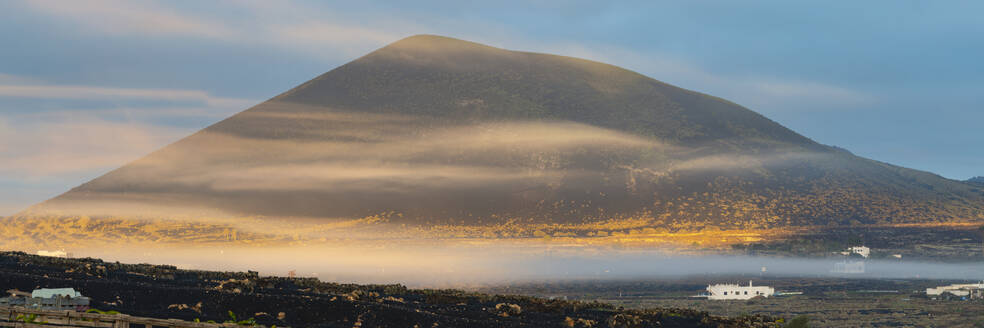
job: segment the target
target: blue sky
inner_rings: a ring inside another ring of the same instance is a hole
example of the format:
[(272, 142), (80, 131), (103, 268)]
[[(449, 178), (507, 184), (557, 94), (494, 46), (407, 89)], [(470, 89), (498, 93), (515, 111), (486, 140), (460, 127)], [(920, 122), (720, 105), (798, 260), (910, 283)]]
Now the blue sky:
[(214, 1), (9, 1), (0, 4), (0, 215), (10, 214), (60, 193), (164, 145), (402, 37), (424, 33), (450, 36), (511, 49), (553, 53), (598, 60), (631, 69), (665, 82), (732, 100), (763, 114), (819, 142), (843, 147), (863, 156), (960, 180), (984, 173), (984, 29), (984, 1), (648, 1), (605, 3), (597, 1), (436, 1), (432, 2)]

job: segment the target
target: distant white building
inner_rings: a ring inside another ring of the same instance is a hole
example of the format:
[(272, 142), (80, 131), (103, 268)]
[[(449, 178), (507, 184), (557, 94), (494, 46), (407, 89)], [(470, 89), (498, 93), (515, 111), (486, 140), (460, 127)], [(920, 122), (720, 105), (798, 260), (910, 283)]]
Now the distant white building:
[(750, 280), (748, 286), (741, 286), (737, 284), (723, 284), (709, 285), (706, 289), (708, 293), (707, 299), (711, 300), (746, 300), (758, 297), (768, 297), (775, 294), (774, 288), (766, 286), (753, 286)]
[(50, 289), (36, 289), (31, 293), (31, 297), (38, 298), (68, 297), (70, 298), (83, 297), (80, 293), (72, 288), (54, 288)]
[(864, 258), (868, 258), (870, 256), (870, 252), (871, 252), (870, 248), (865, 246), (854, 246), (847, 249), (848, 255), (852, 253), (854, 254), (858, 254)]
[(942, 286), (931, 288), (927, 288), (926, 291), (927, 296), (934, 298), (942, 296), (947, 293), (959, 297), (980, 298), (984, 298), (984, 282), (973, 284), (954, 284), (947, 286)]
[(61, 250), (50, 251), (44, 250), (39, 250), (36, 254), (40, 256), (57, 257), (67, 257), (67, 253), (65, 251)]

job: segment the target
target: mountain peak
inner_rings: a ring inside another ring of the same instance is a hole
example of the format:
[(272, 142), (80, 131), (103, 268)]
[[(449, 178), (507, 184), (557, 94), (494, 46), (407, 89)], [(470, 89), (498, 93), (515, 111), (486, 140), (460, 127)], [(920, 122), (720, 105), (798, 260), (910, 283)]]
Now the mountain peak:
[(505, 68), (503, 65), (517, 60), (521, 53), (498, 48), (478, 43), (442, 36), (422, 34), (412, 36), (399, 40), (381, 48), (351, 63), (355, 64), (359, 63), (377, 65), (398, 65), (424, 67), (432, 69), (461, 71), (498, 70)]
[(704, 142), (729, 138), (737, 141), (768, 140), (817, 149), (823, 148), (810, 140), (754, 112), (728, 101), (672, 86), (617, 66), (564, 56), (507, 50), (453, 38), (431, 35), (416, 35), (398, 41), (324, 74), (278, 97), (278, 101), (364, 112), (439, 117), (454, 121), (551, 120), (570, 121), (675, 141)]
[[(366, 56), (368, 58), (388, 56), (392, 59), (398, 59), (407, 60), (412, 59), (421, 60), (427, 57), (437, 57), (434, 59), (447, 60), (449, 56), (456, 56), (455, 60), (470, 60), (467, 55), (492, 54), (504, 55), (510, 53), (510, 51), (474, 42), (443, 36), (424, 34), (420, 34), (404, 38), (389, 44)], [(465, 56), (458, 56), (464, 54)]]
[(478, 43), (439, 35), (423, 34), (419, 34), (407, 37), (391, 43), (383, 48), (395, 47), (399, 48), (404, 47), (437, 47), (444, 46), (467, 47), (495, 48)]

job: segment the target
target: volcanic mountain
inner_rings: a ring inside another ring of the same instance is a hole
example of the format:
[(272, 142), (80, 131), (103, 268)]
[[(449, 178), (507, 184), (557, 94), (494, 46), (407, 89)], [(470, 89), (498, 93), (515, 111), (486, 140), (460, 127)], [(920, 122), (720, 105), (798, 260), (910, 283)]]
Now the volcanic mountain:
[(984, 220), (984, 192), (971, 184), (859, 157), (838, 148), (820, 144), (733, 102), (679, 88), (615, 66), (564, 56), (512, 51), (445, 37), (422, 35), (403, 39), (346, 64), (15, 216), (24, 220), (35, 216), (90, 217), (197, 217), (306, 218), (328, 222), (379, 216), (398, 224), (494, 225), (509, 222), (560, 224), (642, 220), (649, 226), (765, 227), (946, 222)]

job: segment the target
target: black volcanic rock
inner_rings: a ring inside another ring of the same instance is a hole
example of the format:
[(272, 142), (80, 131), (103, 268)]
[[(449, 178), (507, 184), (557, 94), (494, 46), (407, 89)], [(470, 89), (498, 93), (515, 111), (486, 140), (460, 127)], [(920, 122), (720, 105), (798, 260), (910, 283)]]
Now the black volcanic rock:
[(282, 94), (17, 215), (21, 219), (43, 214), (104, 216), (205, 217), (215, 215), (266, 217), (305, 217), (334, 220), (389, 213), (395, 223), (449, 222), (468, 225), (495, 224), (508, 221), (547, 223), (593, 222), (613, 219), (644, 218), (653, 226), (712, 225), (736, 227), (943, 222), (984, 219), (984, 196), (965, 183), (864, 158), (810, 140), (750, 110), (725, 100), (679, 88), (615, 66), (569, 57), (506, 50), (439, 36), (414, 36), (392, 44), (335, 69)]
[[(233, 312), (241, 320), (252, 318), (264, 326), (320, 327), (565, 327), (568, 318), (590, 320), (601, 325), (620, 317), (630, 316), (639, 321), (638, 327), (759, 327), (774, 326), (778, 318), (761, 315), (744, 315), (738, 318), (724, 318), (689, 309), (671, 309), (621, 310), (607, 303), (552, 300), (512, 295), (489, 295), (452, 290), (417, 290), (398, 285), (363, 285), (323, 282), (313, 278), (292, 278), (260, 276), (255, 273), (184, 270), (161, 265), (108, 263), (98, 259), (73, 259), (42, 257), (15, 252), (0, 252), (0, 285), (5, 289), (32, 290), (36, 288), (73, 288), (92, 299), (92, 307), (105, 311), (114, 310), (125, 314), (145, 317), (224, 322), (230, 319), (228, 312)], [(497, 304), (511, 304), (522, 309), (518, 315), (502, 316), (496, 309)]]

